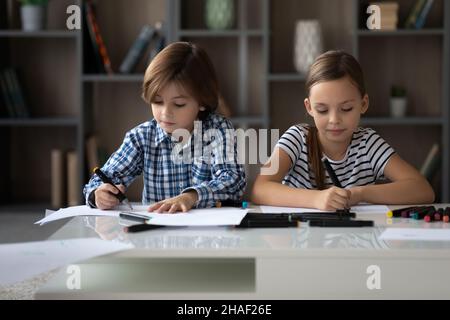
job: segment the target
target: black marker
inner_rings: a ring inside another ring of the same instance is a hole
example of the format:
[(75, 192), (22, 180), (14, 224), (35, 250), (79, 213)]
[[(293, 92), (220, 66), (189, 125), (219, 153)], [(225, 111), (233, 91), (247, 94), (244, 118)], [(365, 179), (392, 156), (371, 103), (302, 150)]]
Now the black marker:
[(136, 224), (138, 225), (135, 225), (124, 227), (123, 231), (126, 233), (133, 233), (143, 231), (156, 229), (165, 227), (160, 225), (141, 224)]
[(290, 221), (287, 219), (279, 220), (281, 219), (243, 219), (240, 224), (235, 226), (237, 228), (277, 228), (292, 227), (298, 227), (300, 222), (296, 221)]
[[(340, 182), (326, 157), (324, 157), (323, 156), (322, 161), (324, 164), (326, 171), (327, 171), (329, 176), (333, 183), (336, 187), (343, 188)], [(338, 215), (344, 215), (349, 212), (349, 209), (347, 208), (339, 210), (336, 211), (340, 214)]]
[(126, 219), (140, 222), (145, 223), (145, 222), (150, 220), (151, 218), (151, 217), (137, 213), (129, 212), (121, 212), (119, 215), (120, 218), (122, 218)]
[(327, 172), (331, 179), (333, 183), (336, 187), (342, 188), (342, 186), (335, 173), (326, 157), (324, 157), (323, 156), (322, 161), (324, 164)]
[(310, 227), (371, 227), (375, 226), (373, 221), (365, 220), (312, 220), (308, 223)]
[(100, 168), (96, 167), (93, 171), (102, 181), (104, 183), (110, 184), (111, 185), (118, 190), (118, 193), (117, 194), (113, 194), (119, 201), (125, 203), (132, 211), (133, 209), (130, 203), (125, 195), (121, 192), (119, 188), (116, 187), (112, 180), (101, 171)]

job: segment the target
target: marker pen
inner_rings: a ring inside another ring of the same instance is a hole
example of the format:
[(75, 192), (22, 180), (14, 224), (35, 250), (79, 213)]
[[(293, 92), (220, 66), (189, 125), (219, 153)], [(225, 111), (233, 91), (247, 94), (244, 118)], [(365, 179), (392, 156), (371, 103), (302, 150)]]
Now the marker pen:
[(418, 207), (416, 206), (414, 207), (409, 207), (403, 208), (392, 210), (387, 212), (387, 214), (386, 214), (388, 218), (396, 217), (400, 217), (402, 216), (402, 212), (404, 211), (417, 209)]
[(442, 217), (443, 222), (447, 223), (450, 222), (450, 207), (446, 207), (444, 211), (443, 218)]

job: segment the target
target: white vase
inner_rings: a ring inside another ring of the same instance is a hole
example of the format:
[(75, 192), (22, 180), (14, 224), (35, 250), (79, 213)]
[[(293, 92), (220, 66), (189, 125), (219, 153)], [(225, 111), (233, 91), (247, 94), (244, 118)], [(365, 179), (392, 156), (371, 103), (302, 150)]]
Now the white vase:
[(406, 115), (407, 103), (407, 98), (403, 97), (391, 97), (390, 100), (390, 112), (392, 117), (398, 118), (403, 117)]
[(321, 26), (318, 20), (298, 20), (296, 23), (294, 43), (294, 65), (296, 70), (300, 73), (306, 74), (317, 56), (321, 54), (323, 49), (322, 40), (322, 35)]
[(20, 11), (21, 9), (21, 15), (22, 29), (26, 31), (34, 31), (41, 30), (45, 29), (46, 19), (46, 6), (40, 5), (22, 5)]

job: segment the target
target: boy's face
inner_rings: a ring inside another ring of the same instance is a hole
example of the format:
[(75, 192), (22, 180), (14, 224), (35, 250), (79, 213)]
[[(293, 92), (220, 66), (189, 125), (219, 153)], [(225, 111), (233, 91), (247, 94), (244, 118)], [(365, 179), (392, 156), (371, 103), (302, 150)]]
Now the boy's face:
[(369, 101), (367, 94), (362, 98), (356, 86), (351, 82), (348, 76), (335, 80), (322, 82), (318, 83), (311, 87), (309, 99), (307, 97), (304, 102), (308, 113), (313, 117), (322, 143), (348, 143), (351, 139), (353, 133), (357, 128), (359, 124), (360, 116), (367, 111)]
[(177, 129), (185, 129), (191, 132), (194, 127), (194, 122), (197, 118), (200, 108), (198, 102), (191, 96), (179, 85), (175, 82), (169, 82), (156, 96), (154, 100), (151, 104), (153, 115), (157, 122), (164, 131), (170, 134)]

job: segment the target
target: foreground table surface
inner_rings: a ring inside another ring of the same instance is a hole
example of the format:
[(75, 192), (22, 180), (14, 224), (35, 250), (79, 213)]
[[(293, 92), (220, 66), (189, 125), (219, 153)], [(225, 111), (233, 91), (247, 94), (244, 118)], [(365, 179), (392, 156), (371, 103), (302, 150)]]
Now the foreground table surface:
[(375, 220), (375, 228), (309, 228), (306, 222), (297, 228), (238, 229), (231, 227), (163, 228), (133, 234), (123, 233), (123, 220), (107, 217), (73, 218), (49, 239), (66, 239), (84, 237), (95, 237), (132, 244), (133, 249), (93, 259), (76, 264), (79, 287), (70, 285), (74, 275), (66, 267), (38, 291), (36, 298), (41, 299), (215, 299), (366, 299), (450, 299), (450, 279), (446, 274), (450, 267), (450, 241), (385, 241), (378, 238), (386, 228), (427, 228), (450, 229), (450, 224), (441, 222), (427, 223), (410, 219), (388, 219), (384, 213), (358, 215), (358, 219)]

